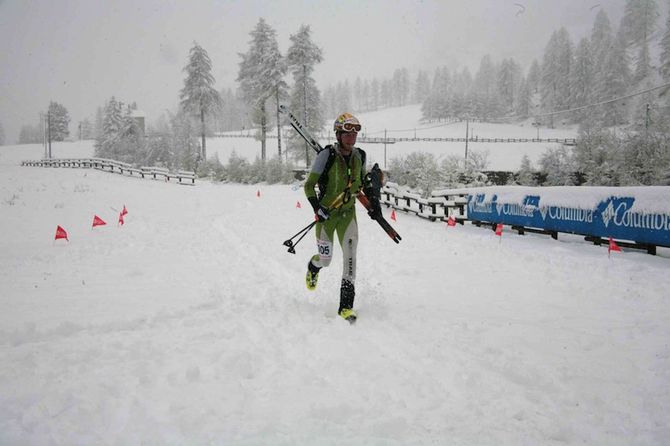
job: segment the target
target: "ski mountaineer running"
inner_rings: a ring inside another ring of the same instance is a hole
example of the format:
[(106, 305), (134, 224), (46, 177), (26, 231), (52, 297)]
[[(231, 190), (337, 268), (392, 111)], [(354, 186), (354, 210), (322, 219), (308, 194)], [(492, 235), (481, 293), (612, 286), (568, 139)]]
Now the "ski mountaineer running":
[[(306, 196), (313, 208), (316, 221), (315, 230), (318, 252), (309, 260), (305, 283), (310, 291), (316, 288), (320, 269), (329, 266), (332, 260), (334, 235), (336, 234), (343, 253), (343, 267), (338, 314), (351, 323), (355, 322), (357, 315), (353, 308), (355, 294), (356, 254), (358, 238), (358, 228), (355, 209), (356, 195), (362, 189), (370, 201), (371, 207), (368, 213), (372, 219), (381, 214), (381, 207), (378, 199), (374, 199), (370, 184), (366, 185), (366, 153), (355, 146), (357, 135), (361, 128), (358, 119), (349, 113), (343, 113), (333, 122), (337, 143), (325, 147), (316, 157), (304, 187)], [(314, 191), (317, 184), (319, 192)]]

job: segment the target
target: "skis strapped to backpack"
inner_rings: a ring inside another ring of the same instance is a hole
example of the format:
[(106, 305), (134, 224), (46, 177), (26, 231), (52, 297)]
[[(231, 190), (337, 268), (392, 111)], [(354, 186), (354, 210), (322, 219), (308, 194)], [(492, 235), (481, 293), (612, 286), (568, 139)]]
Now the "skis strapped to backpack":
[[(366, 196), (363, 192), (359, 192), (356, 197), (362, 205), (369, 211), (372, 209), (371, 199), (379, 202), (381, 193), (382, 179), (383, 175), (381, 170), (376, 163), (365, 178), (370, 185), (372, 190), (372, 197)], [(303, 139), (318, 153), (325, 149), (321, 146), (312, 136), (309, 132), (291, 112), (283, 105), (280, 105), (280, 111), (288, 116), (290, 124)], [(373, 217), (395, 243), (400, 243), (401, 237), (382, 215), (379, 214)]]

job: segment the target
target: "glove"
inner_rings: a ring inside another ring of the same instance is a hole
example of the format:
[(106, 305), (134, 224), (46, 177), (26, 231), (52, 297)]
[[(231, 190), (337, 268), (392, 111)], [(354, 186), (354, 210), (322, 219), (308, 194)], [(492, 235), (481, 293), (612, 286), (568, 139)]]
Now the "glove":
[(328, 209), (321, 205), (316, 197), (309, 197), (308, 199), (314, 211), (316, 220), (319, 222), (324, 222), (329, 218), (329, 214)]
[(315, 210), (315, 216), (318, 222), (323, 222), (329, 219), (329, 213), (327, 209), (321, 205), (319, 205), (318, 209)]

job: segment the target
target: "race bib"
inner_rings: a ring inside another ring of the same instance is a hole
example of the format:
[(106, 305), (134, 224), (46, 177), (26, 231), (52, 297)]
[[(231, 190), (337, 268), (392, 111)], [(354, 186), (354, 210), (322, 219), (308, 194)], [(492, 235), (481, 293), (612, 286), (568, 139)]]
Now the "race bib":
[(317, 240), (318, 252), (321, 260), (328, 260), (331, 258), (332, 254), (332, 242), (328, 240)]

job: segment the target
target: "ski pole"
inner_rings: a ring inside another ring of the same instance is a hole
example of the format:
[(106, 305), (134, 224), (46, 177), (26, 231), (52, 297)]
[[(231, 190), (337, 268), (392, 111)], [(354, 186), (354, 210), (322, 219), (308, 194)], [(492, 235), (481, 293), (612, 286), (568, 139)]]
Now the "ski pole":
[(302, 234), (298, 240), (294, 243), (291, 242), (291, 247), (290, 245), (287, 251), (290, 253), (294, 254), (296, 253), (295, 248), (300, 241), (309, 233), (309, 229), (316, 224), (316, 220), (315, 222), (311, 223), (307, 228)]
[[(295, 254), (295, 247), (304, 237), (309, 231), (309, 230), (319, 221), (315, 220), (312, 222), (289, 239), (284, 241), (283, 245), (288, 247), (288, 252), (294, 254)], [(326, 210), (330, 212), (334, 210), (338, 209), (342, 206), (345, 194), (343, 192), (333, 199), (330, 206)], [(293, 242), (293, 239), (301, 234), (299, 239), (295, 242)]]
[[(295, 250), (294, 248), (302, 239), (317, 222), (316, 220), (305, 227), (299, 231), (293, 236), (289, 240), (284, 241), (283, 245), (288, 247), (288, 252), (295, 254)], [(293, 239), (299, 236), (300, 234), (300, 237), (294, 244)]]

